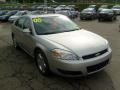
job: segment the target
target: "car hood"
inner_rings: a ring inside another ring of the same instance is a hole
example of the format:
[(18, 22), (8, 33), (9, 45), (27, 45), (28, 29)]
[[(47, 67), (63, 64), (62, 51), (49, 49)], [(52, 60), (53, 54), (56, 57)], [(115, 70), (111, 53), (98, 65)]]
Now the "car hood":
[(20, 16), (12, 16), (9, 18), (15, 19), (19, 17)]
[(81, 12), (81, 14), (92, 14), (92, 12)]
[(103, 50), (107, 48), (107, 40), (106, 40), (100, 36), (91, 32), (87, 31), (83, 29), (81, 30), (69, 32), (66, 32), (57, 34), (45, 35), (43, 36), (44, 38), (54, 42), (55, 43), (59, 44), (70, 50), (75, 53), (79, 56), (82, 57), (80, 56), (92, 54)]
[(1, 17), (5, 17), (9, 15), (1, 15)]
[(101, 14), (108, 14), (110, 13), (103, 12), (98, 13)]

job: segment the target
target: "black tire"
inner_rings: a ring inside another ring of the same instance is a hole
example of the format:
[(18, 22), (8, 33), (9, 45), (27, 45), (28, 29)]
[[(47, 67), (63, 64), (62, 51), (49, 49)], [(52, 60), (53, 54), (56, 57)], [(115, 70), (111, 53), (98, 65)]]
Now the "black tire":
[(117, 17), (114, 17), (114, 20), (117, 20)]
[(101, 22), (103, 20), (100, 18), (98, 18), (98, 21)]
[(38, 50), (35, 52), (35, 56), (36, 64), (38, 69), (42, 75), (47, 76), (50, 74), (49, 65), (47, 59), (45, 55), (42, 51)]
[(81, 18), (80, 16), (80, 20), (83, 20), (82, 16)]
[(13, 36), (12, 35), (13, 46), (14, 48), (19, 49), (19, 46), (17, 42), (16, 41), (15, 37)]
[(94, 16), (93, 17), (92, 15), (91, 20), (94, 20)]

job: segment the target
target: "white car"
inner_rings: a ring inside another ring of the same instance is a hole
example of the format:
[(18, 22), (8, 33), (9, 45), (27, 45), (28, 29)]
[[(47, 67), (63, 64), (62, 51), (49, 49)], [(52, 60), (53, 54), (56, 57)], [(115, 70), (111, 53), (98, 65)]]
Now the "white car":
[(117, 15), (119, 15), (120, 13), (120, 5), (115, 5), (117, 6), (113, 6), (112, 8), (113, 12), (114, 10)]
[(55, 73), (63, 76), (74, 77), (82, 76), (94, 73), (104, 69), (108, 64), (111, 58), (111, 55), (112, 51), (107, 40), (100, 36), (96, 34), (86, 30), (79, 28), (75, 23), (65, 16), (64, 15), (54, 14), (47, 14), (43, 15), (29, 15), (23, 16), (16, 20), (14, 23), (11, 28), (12, 32), (12, 35), (13, 45), (15, 48), (20, 47), (24, 50), (30, 55), (35, 58), (37, 64), (36, 64), (41, 74), (45, 75), (49, 75), (50, 70), (51, 71)]
[(21, 16), (25, 15), (29, 13), (28, 11), (18, 11), (17, 13), (9, 18), (8, 21), (12, 23), (13, 22)]

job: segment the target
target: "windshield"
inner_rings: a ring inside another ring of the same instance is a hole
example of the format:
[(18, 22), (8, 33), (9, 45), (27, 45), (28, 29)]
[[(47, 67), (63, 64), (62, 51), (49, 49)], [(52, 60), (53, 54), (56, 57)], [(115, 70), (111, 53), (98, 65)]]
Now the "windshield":
[(90, 5), (89, 8), (95, 8), (95, 6), (94, 5)]
[(60, 33), (64, 32), (68, 32), (76, 30), (79, 30), (79, 27), (73, 22), (65, 16), (50, 16), (48, 17), (42, 17), (34, 18), (32, 19), (36, 33), (39, 35), (50, 34)]
[(109, 6), (106, 5), (104, 5), (99, 8), (107, 8)]
[(6, 14), (6, 15), (10, 15), (14, 13), (15, 12), (11, 11)]
[(32, 15), (36, 15), (43, 14), (45, 12), (41, 11), (32, 11), (31, 13)]
[(93, 12), (93, 10), (89, 10), (88, 9), (81, 11), (84, 13), (90, 12)]
[(23, 12), (18, 12), (14, 15), (17, 16), (21, 16)]
[(103, 10), (100, 12), (105, 13), (113, 13), (113, 11), (111, 10)]
[(21, 15), (21, 12), (19, 12), (14, 15), (19, 16)]

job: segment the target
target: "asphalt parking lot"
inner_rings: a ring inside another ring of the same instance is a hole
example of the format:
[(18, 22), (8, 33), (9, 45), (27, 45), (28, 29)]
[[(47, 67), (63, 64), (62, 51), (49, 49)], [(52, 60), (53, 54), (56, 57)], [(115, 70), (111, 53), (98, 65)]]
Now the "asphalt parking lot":
[(56, 75), (52, 75), (49, 77), (45, 77), (41, 75), (37, 69), (34, 61), (31, 57), (21, 50), (15, 50), (12, 45), (11, 35), (10, 30), (11, 32), (10, 27), (11, 25), (8, 23), (0, 23), (0, 90), (120, 90), (120, 77), (119, 79), (120, 73), (120, 48), (120, 34), (118, 26), (120, 22), (120, 16), (119, 18), (118, 16), (117, 21), (111, 22), (106, 22), (108, 21), (103, 22), (99, 22), (96, 20), (89, 21), (85, 21), (75, 20), (76, 23), (82, 28), (88, 29), (89, 30), (102, 36), (107, 39), (109, 41), (113, 51), (113, 57), (111, 63), (107, 66), (105, 70), (102, 71), (95, 74), (83, 77), (77, 78), (69, 78), (61, 77)]

